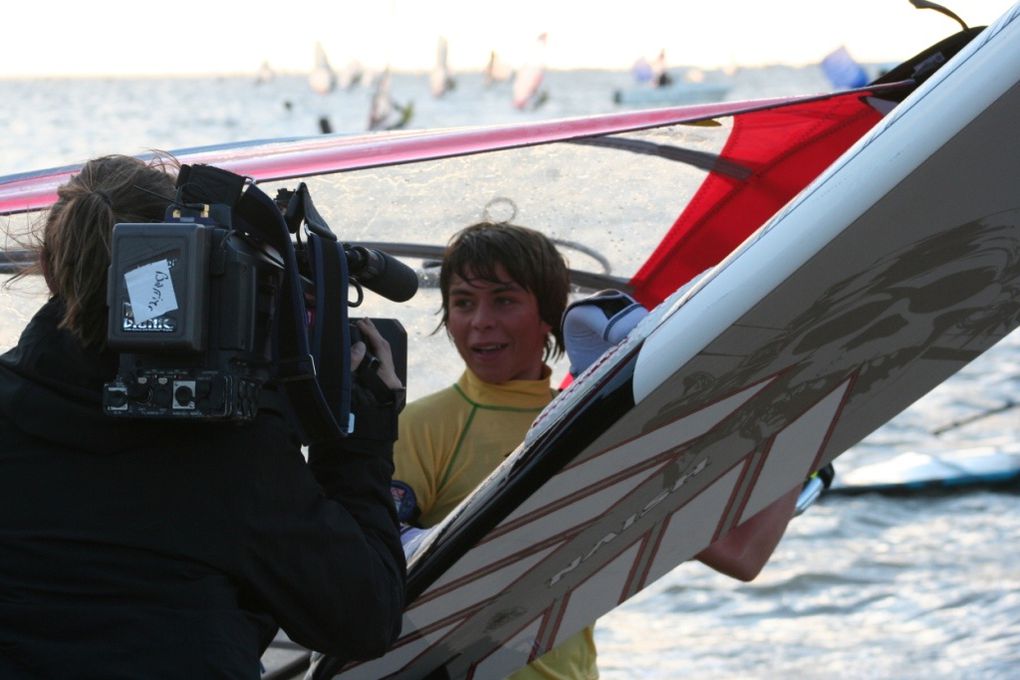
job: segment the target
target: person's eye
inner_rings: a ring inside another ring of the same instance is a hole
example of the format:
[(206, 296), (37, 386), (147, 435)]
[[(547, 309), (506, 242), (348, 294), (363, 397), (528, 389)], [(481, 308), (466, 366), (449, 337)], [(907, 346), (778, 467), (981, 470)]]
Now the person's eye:
[(470, 308), (471, 304), (471, 300), (467, 298), (456, 298), (451, 301), (451, 306), (456, 309), (460, 309), (461, 310)]

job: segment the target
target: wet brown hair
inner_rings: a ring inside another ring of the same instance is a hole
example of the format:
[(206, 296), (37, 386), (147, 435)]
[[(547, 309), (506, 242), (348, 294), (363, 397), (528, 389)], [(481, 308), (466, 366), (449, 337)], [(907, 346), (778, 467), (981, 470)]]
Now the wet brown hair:
[(496, 271), (498, 264), (502, 266), (513, 281), (536, 296), (541, 319), (553, 329), (546, 340), (544, 360), (561, 355), (564, 351), (561, 318), (567, 303), (570, 285), (567, 264), (552, 242), (544, 234), (528, 228), (505, 223), (481, 222), (464, 228), (452, 237), (445, 251), (440, 274), (440, 287), (442, 299), (442, 317), (440, 325), (445, 327), (449, 317), (449, 297), (451, 278), (455, 274), (466, 281), (477, 279), (499, 283)]
[(152, 160), (144, 161), (130, 156), (112, 155), (90, 160), (57, 191), (58, 198), (46, 215), (41, 237), (36, 234), (34, 247), (38, 253), (37, 264), (15, 277), (41, 272), (52, 295), (64, 303), (64, 316), (59, 325), (73, 334), (85, 345), (104, 346), (107, 322), (107, 271), (109, 267), (112, 229), (119, 222), (161, 222), (175, 192), (175, 180), (178, 164), (170, 155), (158, 154)]

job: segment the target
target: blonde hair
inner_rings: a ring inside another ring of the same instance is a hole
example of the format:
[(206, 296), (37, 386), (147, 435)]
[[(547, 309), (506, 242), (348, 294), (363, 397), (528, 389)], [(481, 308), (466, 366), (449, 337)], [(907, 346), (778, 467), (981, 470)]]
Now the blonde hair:
[(19, 275), (41, 272), (52, 295), (61, 299), (65, 310), (59, 326), (71, 332), (85, 345), (104, 346), (106, 337), (107, 315), (107, 271), (109, 267), (112, 230), (115, 224), (123, 222), (160, 222), (175, 193), (175, 178), (179, 164), (170, 155), (158, 153), (148, 162), (131, 156), (113, 155), (90, 160), (57, 191), (58, 198), (46, 214), (41, 240), (37, 238), (38, 263)]

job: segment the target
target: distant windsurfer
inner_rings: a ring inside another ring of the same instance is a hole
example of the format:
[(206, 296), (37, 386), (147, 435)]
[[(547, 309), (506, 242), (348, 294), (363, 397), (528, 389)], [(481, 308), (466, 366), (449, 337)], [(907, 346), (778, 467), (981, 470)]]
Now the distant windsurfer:
[(361, 82), (364, 76), (364, 68), (358, 59), (351, 59), (347, 64), (340, 72), (337, 77), (338, 79), (337, 83), (340, 88), (344, 90), (348, 90), (353, 88)]
[(257, 85), (266, 84), (272, 82), (275, 78), (275, 72), (269, 64), (268, 60), (264, 60), (261, 64), (256, 74), (255, 83)]
[(499, 58), (495, 50), (492, 50), (488, 61), (484, 69), (484, 80), (486, 87), (490, 87), (495, 84), (507, 80), (511, 74), (510, 70)]
[(337, 77), (329, 62), (324, 49), (321, 43), (316, 43), (314, 50), (314, 65), (312, 70), (309, 75), (309, 85), (312, 90), (318, 94), (323, 95), (328, 94), (334, 90), (337, 84)]
[(650, 65), (651, 71), (651, 82), (656, 87), (665, 87), (673, 83), (672, 78), (667, 71), (665, 49), (661, 49), (657, 56)]
[(368, 130), (375, 131), (400, 129), (407, 125), (413, 115), (414, 109), (413, 99), (402, 105), (392, 98), (390, 91), (391, 78), (388, 66), (380, 77), (373, 95), (370, 108)]
[(447, 63), (448, 55), (448, 43), (445, 37), (440, 37), (437, 47), (436, 62), (430, 74), (430, 89), (433, 97), (440, 98), (455, 87), (455, 82), (451, 74)]
[(520, 110), (533, 110), (542, 105), (548, 98), (548, 92), (540, 90), (544, 76), (548, 35), (541, 32), (532, 48), (531, 53), (525, 63), (517, 72), (513, 85), (513, 105)]
[[(314, 66), (308, 77), (309, 86), (316, 93), (324, 96), (333, 92), (337, 84), (337, 77), (331, 66), (321, 43), (316, 42), (314, 50)], [(333, 130), (328, 112), (321, 112), (317, 119), (319, 131), (324, 134), (331, 134)]]

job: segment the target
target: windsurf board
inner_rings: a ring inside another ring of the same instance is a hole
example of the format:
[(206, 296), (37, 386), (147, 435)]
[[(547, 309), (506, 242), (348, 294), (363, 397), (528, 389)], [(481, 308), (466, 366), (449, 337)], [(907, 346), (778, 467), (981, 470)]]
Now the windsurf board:
[(921, 492), (954, 492), (967, 488), (1007, 488), (1020, 489), (1020, 445), (1014, 444), (1007, 446), (986, 445), (942, 452), (908, 451), (886, 460), (846, 470), (840, 470), (830, 488), (822, 495), (855, 495), (867, 493), (906, 494)]

